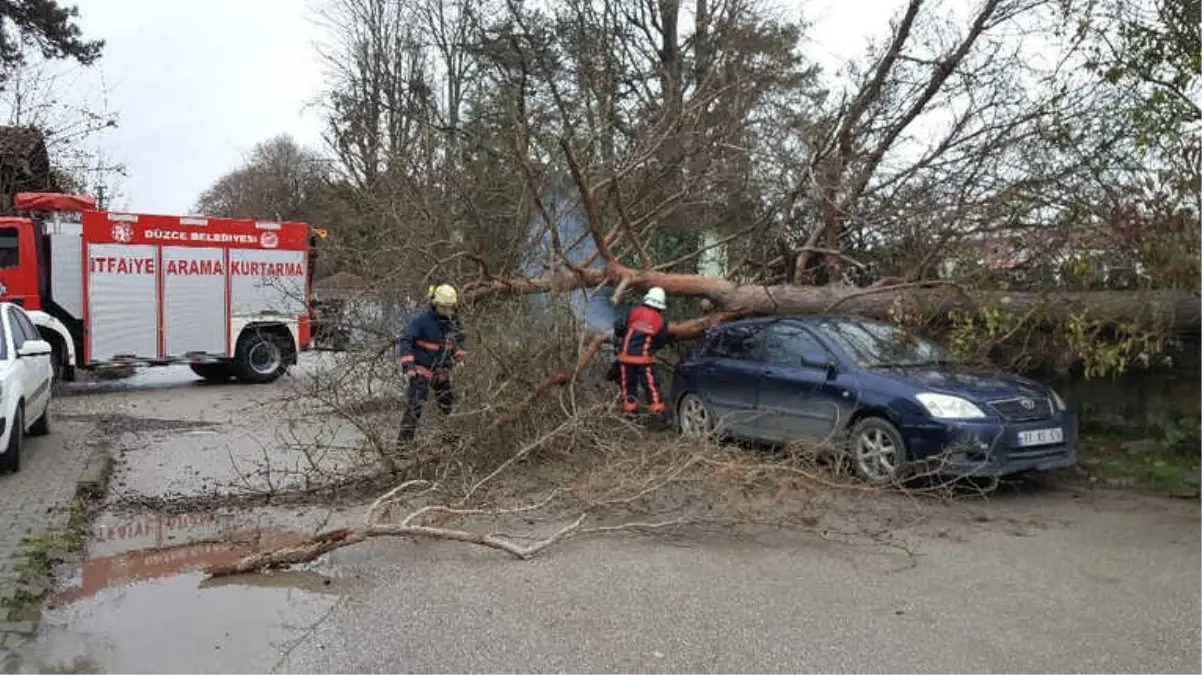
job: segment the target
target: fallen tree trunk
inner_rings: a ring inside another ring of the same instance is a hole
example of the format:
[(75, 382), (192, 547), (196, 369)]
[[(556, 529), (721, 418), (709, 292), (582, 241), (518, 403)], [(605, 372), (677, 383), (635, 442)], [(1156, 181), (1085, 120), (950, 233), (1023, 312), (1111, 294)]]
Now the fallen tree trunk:
[(1029, 315), (1034, 323), (1043, 323), (1081, 314), (1096, 322), (1124, 322), (1144, 326), (1158, 326), (1179, 331), (1195, 330), (1202, 324), (1202, 305), (1197, 291), (1181, 290), (1055, 292), (1026, 292), (966, 289), (947, 282), (904, 283), (878, 287), (779, 285), (741, 285), (725, 279), (697, 275), (638, 271), (614, 263), (603, 267), (575, 270), (551, 276), (527, 279), (491, 279), (466, 285), (463, 298), (471, 303), (494, 295), (540, 293), (612, 285), (624, 290), (640, 291), (659, 285), (671, 296), (707, 298), (722, 310), (718, 315), (672, 325), (672, 335), (680, 340), (695, 337), (711, 325), (746, 316), (839, 313), (889, 321), (900, 300), (907, 310), (930, 316), (957, 311), (975, 312), (987, 307)]
[[(892, 322), (898, 309), (909, 316), (935, 317), (956, 311), (979, 312), (989, 307), (1017, 316), (1026, 327), (1053, 326), (1073, 316), (1082, 316), (1095, 325), (1111, 323), (1183, 333), (1197, 332), (1202, 324), (1202, 305), (1198, 292), (1185, 290), (1061, 292), (1044, 293), (965, 289), (950, 282), (919, 282), (870, 287), (738, 284), (725, 279), (696, 275), (637, 271), (612, 262), (605, 267), (579, 268), (558, 275), (516, 279), (491, 278), (465, 285), (463, 296), (466, 302), (480, 301), (491, 296), (559, 292), (610, 285), (617, 288), (616, 295), (661, 286), (669, 296), (706, 298), (718, 306), (721, 311), (698, 318), (669, 325), (671, 338), (684, 341), (700, 337), (709, 327), (744, 317), (776, 315), (852, 314)], [(499, 419), (495, 426), (502, 427), (520, 418), (530, 402), (550, 389), (568, 384), (597, 353), (605, 334), (600, 334), (589, 344), (573, 370), (551, 374), (538, 382), (527, 399)]]
[(928, 315), (942, 315), (954, 311), (975, 312), (987, 307), (1019, 314), (1033, 314), (1033, 320), (1038, 323), (1061, 319), (1074, 315), (1086, 315), (1092, 320), (1103, 322), (1131, 322), (1141, 325), (1159, 325), (1180, 329), (1199, 326), (1202, 321), (1202, 305), (1196, 292), (1170, 290), (1146, 291), (1028, 292), (965, 290), (949, 284), (901, 285), (874, 288), (778, 286), (770, 287), (738, 287), (722, 294), (723, 307), (751, 314), (816, 314), (827, 313), (854, 314), (877, 319), (889, 319), (899, 300), (909, 309)]

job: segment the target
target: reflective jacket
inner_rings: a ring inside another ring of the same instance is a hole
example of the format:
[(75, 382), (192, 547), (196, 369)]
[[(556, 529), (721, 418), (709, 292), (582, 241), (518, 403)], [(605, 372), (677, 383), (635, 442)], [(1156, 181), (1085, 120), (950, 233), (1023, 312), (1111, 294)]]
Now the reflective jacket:
[(619, 317), (614, 324), (614, 337), (619, 346), (617, 360), (622, 363), (634, 365), (648, 365), (654, 363), (654, 352), (663, 347), (668, 337), (668, 323), (659, 310), (645, 305), (641, 305), (632, 309), (627, 315)]
[(465, 353), (463, 346), (465, 339), (461, 325), (454, 317), (448, 318), (441, 316), (432, 307), (413, 317), (408, 323), (404, 333), (398, 344), (398, 355), (403, 371), (414, 370), (418, 375), (429, 376), (434, 372), (449, 370)]

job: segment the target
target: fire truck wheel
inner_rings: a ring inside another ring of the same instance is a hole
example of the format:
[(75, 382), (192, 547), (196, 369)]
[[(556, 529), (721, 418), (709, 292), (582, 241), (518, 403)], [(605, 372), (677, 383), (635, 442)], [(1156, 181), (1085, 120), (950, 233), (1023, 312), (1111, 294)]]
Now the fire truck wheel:
[(194, 364), (190, 364), (190, 369), (197, 375), (207, 381), (217, 383), (222, 383), (227, 381), (234, 377), (234, 373), (232, 365), (228, 363), (198, 363)]
[(18, 405), (13, 418), (7, 446), (4, 453), (0, 457), (0, 470), (16, 474), (20, 469), (21, 455), (23, 450), (24, 432), (23, 407)]
[(243, 335), (239, 340), (235, 353), (234, 363), (235, 375), (239, 381), (250, 383), (270, 383), (282, 376), (287, 369), (284, 358), (284, 352), (277, 338), (269, 333), (259, 332), (252, 332)]

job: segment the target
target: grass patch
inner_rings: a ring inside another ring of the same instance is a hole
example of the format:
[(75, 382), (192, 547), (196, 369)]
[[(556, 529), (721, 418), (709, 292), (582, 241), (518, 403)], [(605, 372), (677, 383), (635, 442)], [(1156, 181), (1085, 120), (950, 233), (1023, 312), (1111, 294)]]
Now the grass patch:
[(66, 556), (84, 549), (93, 517), (104, 495), (109, 473), (109, 460), (105, 455), (92, 461), (103, 463), (94, 472), (85, 471), (85, 477), (78, 482), (70, 507), (66, 523), (39, 536), (23, 540), (24, 556), (15, 566), (18, 575), (16, 592), (4, 602), (8, 621), (36, 620), (42, 601), (53, 587), (55, 567), (66, 560)]
[(1113, 485), (1132, 487), (1177, 497), (1197, 497), (1202, 491), (1202, 454), (1196, 449), (1188, 454), (1177, 450), (1169, 450), (1154, 442), (1144, 442), (1134, 445), (1112, 435), (1082, 436), (1079, 465), (1086, 475)]

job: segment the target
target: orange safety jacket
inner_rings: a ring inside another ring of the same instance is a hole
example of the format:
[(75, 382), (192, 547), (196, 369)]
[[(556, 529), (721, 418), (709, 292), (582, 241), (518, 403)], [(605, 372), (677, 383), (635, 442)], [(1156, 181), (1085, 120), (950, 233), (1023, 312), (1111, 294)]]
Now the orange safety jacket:
[(614, 334), (619, 346), (617, 360), (622, 363), (633, 365), (649, 365), (655, 362), (654, 352), (663, 347), (668, 338), (668, 323), (659, 310), (645, 305), (641, 305), (632, 309), (627, 315), (619, 317), (614, 324)]

